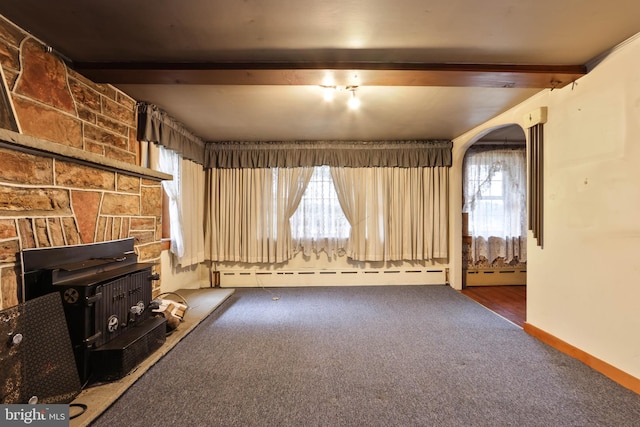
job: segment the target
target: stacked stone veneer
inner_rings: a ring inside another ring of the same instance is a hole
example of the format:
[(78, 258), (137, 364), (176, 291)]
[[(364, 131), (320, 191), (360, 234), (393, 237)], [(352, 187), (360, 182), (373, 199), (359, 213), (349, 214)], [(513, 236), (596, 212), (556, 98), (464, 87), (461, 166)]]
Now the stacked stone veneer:
[[(122, 238), (134, 237), (136, 250), (141, 261), (159, 262), (161, 250), (161, 210), (162, 190), (159, 180), (137, 177), (129, 173), (78, 164), (72, 160), (29, 154), (10, 148), (0, 148), (0, 310), (19, 303), (17, 290), (20, 282), (19, 252), (23, 249), (99, 242)], [(139, 144), (136, 140), (136, 110), (135, 101), (112, 86), (97, 84), (76, 73), (54, 54), (48, 52), (42, 43), (0, 16), (0, 63), (22, 133), (55, 144), (62, 144), (107, 158), (135, 165), (138, 161)]]

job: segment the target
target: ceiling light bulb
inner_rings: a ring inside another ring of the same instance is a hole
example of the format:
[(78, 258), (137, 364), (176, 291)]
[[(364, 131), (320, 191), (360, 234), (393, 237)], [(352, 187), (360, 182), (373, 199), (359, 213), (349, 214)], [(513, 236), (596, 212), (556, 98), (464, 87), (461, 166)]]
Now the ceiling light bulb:
[(360, 106), (360, 100), (356, 96), (355, 90), (351, 90), (351, 94), (350, 98), (348, 102), (348, 105), (350, 109), (358, 109)]
[(329, 102), (333, 100), (334, 99), (334, 95), (335, 89), (332, 87), (324, 87), (323, 92), (323, 96), (325, 101)]
[(335, 81), (334, 76), (332, 72), (327, 72), (324, 77), (323, 79), (322, 86), (325, 87), (335, 87)]

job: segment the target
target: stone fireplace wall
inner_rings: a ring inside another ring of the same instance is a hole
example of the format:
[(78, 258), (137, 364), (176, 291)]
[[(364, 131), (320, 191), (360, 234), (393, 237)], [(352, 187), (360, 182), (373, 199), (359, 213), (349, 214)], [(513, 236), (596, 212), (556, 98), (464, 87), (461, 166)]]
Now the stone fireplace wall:
[[(140, 260), (159, 263), (161, 252), (161, 234), (162, 190), (160, 180), (114, 168), (103, 168), (93, 164), (59, 156), (40, 155), (5, 144), (0, 149), (0, 310), (18, 304), (18, 287), (21, 281), (20, 275), (19, 254), (22, 249), (90, 243), (132, 237)], [(44, 44), (0, 16), (0, 63), (21, 133), (47, 144), (58, 144), (88, 153), (93, 157), (108, 159), (111, 164), (138, 165), (139, 144), (136, 138), (136, 101), (110, 85), (97, 84), (73, 71), (64, 61), (48, 50)], [(158, 281), (153, 294), (160, 292)]]

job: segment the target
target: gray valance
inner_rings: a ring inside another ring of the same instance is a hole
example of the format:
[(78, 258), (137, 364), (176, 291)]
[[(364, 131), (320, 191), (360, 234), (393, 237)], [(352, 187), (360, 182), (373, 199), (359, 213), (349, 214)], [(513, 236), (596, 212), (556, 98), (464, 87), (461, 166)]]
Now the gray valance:
[(139, 141), (148, 141), (156, 143), (174, 151), (180, 154), (185, 158), (200, 164), (204, 164), (205, 143), (199, 138), (186, 129), (183, 125), (172, 118), (153, 104), (138, 103), (138, 122), (137, 137)]
[(319, 142), (304, 141), (298, 142), (212, 142), (206, 144), (204, 168), (259, 168), (319, 166), (323, 165), (349, 167), (423, 167), (452, 166), (452, 142), (448, 140), (413, 140), (411, 141), (381, 141), (361, 142), (327, 141)]

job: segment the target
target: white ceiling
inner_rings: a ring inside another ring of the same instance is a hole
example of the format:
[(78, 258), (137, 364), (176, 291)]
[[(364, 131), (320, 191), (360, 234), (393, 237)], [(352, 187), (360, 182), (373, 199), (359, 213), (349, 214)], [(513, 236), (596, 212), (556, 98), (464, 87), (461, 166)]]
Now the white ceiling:
[[(0, 13), (33, 34), (81, 68), (92, 62), (104, 70), (115, 63), (143, 63), (146, 68), (161, 68), (176, 63), (192, 71), (207, 64), (228, 67), (226, 78), (183, 78), (184, 74), (166, 74), (162, 85), (152, 73), (144, 71), (134, 77), (115, 74), (88, 75), (96, 80), (112, 83), (137, 100), (155, 103), (205, 141), (234, 140), (358, 140), (454, 138), (546, 88), (514, 84), (509, 74), (490, 74), (488, 84), (476, 81), (420, 83), (410, 75), (384, 85), (369, 76), (367, 70), (395, 69), (397, 65), (423, 67), (427, 64), (487, 64), (546, 67), (583, 65), (640, 31), (640, 2), (636, 0), (494, 0), (400, 1), (376, 0), (254, 0), (234, 1), (116, 0), (93, 2), (82, 0), (22, 0), (1, 2)], [(321, 81), (334, 65), (339, 69), (344, 63), (351, 66), (332, 74), (339, 84), (355, 84), (363, 106), (355, 112), (346, 108), (348, 92), (339, 92), (331, 104), (322, 100)], [(268, 81), (257, 78), (264, 69), (275, 70), (279, 77)], [(298, 79), (308, 67), (318, 72)], [(286, 71), (277, 70), (281, 63), (287, 64)]]

